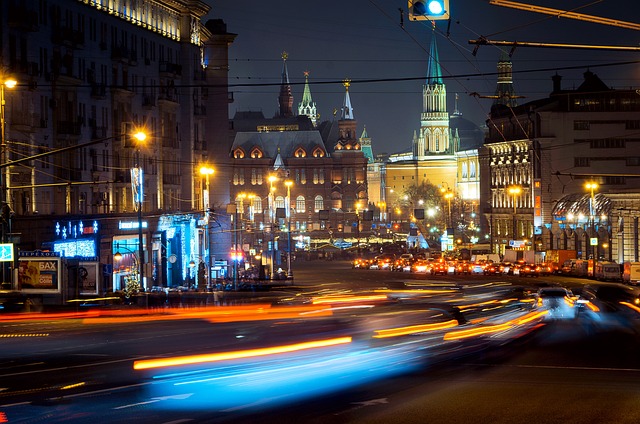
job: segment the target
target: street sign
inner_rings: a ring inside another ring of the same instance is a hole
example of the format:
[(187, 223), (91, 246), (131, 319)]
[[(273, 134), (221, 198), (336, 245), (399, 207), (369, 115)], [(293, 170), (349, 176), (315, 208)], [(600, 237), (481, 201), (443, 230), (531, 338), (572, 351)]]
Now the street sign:
[(10, 262), (14, 261), (14, 248), (13, 243), (3, 243), (1, 244), (0, 245), (0, 262)]

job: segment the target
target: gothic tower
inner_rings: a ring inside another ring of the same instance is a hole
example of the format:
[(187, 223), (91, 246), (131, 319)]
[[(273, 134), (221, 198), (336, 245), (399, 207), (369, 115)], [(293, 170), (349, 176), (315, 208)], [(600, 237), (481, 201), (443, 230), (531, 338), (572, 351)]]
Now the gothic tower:
[(279, 106), (279, 111), (277, 117), (293, 117), (293, 99), (291, 87), (289, 80), (286, 62), (288, 55), (285, 51), (282, 53), (283, 65), (281, 80), (280, 93), (278, 98)]
[(301, 116), (305, 115), (310, 118), (314, 127), (318, 126), (317, 125), (318, 114), (317, 113), (316, 103), (312, 101), (312, 99), (308, 82), (309, 71), (305, 71), (304, 74), (305, 78), (305, 82), (303, 96), (302, 100), (299, 104), (298, 109), (298, 115)]
[(414, 135), (414, 157), (419, 160), (423, 160), (426, 156), (436, 154), (448, 154), (452, 153), (450, 145), (449, 115), (447, 111), (446, 96), (446, 88), (444, 83), (442, 77), (435, 35), (435, 22), (431, 42), (426, 82), (423, 86), (423, 110), (421, 116), (421, 128), (416, 138)]
[(504, 105), (510, 107), (516, 107), (517, 105), (516, 97), (512, 77), (512, 63), (507, 54), (503, 51), (497, 65), (498, 77), (495, 95), (494, 105)]
[(355, 120), (349, 94), (350, 80), (343, 80), (343, 84), (346, 90), (344, 101), (340, 114), (340, 118), (338, 122), (339, 132), (340, 135), (335, 147), (336, 150), (360, 150), (360, 145), (356, 133), (357, 121)]

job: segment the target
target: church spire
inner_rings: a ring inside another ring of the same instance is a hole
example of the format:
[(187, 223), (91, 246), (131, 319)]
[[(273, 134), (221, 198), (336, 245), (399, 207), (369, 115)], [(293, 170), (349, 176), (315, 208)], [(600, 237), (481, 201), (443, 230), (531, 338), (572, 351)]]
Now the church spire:
[(435, 34), (435, 21), (434, 21), (430, 48), (428, 65), (427, 70), (427, 74), (426, 85), (443, 84), (442, 74), (440, 64)]
[(279, 106), (279, 113), (278, 117), (293, 117), (293, 97), (286, 64), (286, 60), (288, 59), (288, 55), (286, 51), (282, 53), (283, 65), (281, 80), (280, 93), (278, 98)]
[(360, 150), (361, 147), (356, 134), (357, 121), (355, 120), (349, 94), (349, 89), (351, 82), (349, 79), (344, 79), (343, 84), (346, 91), (343, 105), (338, 123), (339, 134), (340, 134), (334, 149), (337, 150)]
[(304, 74), (305, 78), (305, 82), (303, 96), (302, 100), (299, 104), (298, 109), (298, 115), (301, 116), (305, 115), (310, 118), (314, 127), (316, 127), (317, 123), (318, 116), (317, 112), (316, 103), (312, 101), (312, 99), (308, 81), (309, 71), (305, 71)]
[(346, 90), (345, 95), (344, 101), (341, 113), (341, 120), (348, 120), (346, 119), (352, 120), (354, 119), (353, 110), (351, 104), (349, 93), (349, 88), (352, 81), (348, 79), (343, 80), (343, 84)]
[(423, 87), (423, 108), (421, 116), (421, 127), (417, 138), (414, 138), (414, 144), (413, 149), (416, 160), (424, 160), (428, 156), (434, 154), (446, 154), (450, 148), (450, 140), (449, 117), (447, 110), (446, 88), (442, 76), (436, 40), (435, 21), (433, 27), (431, 45), (429, 57), (426, 82)]

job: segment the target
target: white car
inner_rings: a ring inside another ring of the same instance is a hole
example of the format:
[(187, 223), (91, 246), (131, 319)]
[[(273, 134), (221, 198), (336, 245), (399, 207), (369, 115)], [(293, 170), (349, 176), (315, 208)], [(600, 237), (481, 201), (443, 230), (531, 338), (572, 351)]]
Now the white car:
[(577, 314), (576, 302), (576, 298), (570, 290), (563, 287), (556, 286), (552, 287), (544, 287), (539, 289), (537, 293), (537, 307), (549, 311), (545, 317), (547, 319), (575, 319)]

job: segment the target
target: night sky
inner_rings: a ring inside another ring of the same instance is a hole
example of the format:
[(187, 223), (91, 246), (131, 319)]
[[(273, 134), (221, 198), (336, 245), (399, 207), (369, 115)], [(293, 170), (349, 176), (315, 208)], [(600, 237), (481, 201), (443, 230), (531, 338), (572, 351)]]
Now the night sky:
[[(295, 111), (302, 97), (305, 70), (309, 71), (312, 96), (317, 105), (321, 120), (331, 119), (334, 111), (340, 110), (344, 97), (343, 78), (352, 79), (350, 93), (359, 135), (365, 125), (373, 144), (374, 153), (392, 153), (410, 149), (413, 134), (419, 127), (422, 108), (422, 87), (425, 80), (432, 27), (429, 21), (411, 22), (406, 15), (407, 1), (391, 0), (327, 0), (321, 1), (263, 0), (227, 1), (205, 0), (213, 7), (209, 17), (224, 19), (228, 32), (237, 34), (236, 41), (231, 45), (229, 83), (235, 99), (230, 108), (230, 117), (237, 111), (261, 110), (267, 118), (276, 113), (283, 51), (288, 53), (287, 65), (293, 90)], [(449, 112), (453, 112), (455, 93), (459, 95), (458, 107), (463, 116), (479, 125), (484, 125), (493, 100), (469, 95), (474, 92), (484, 95), (493, 95), (496, 88), (496, 67), (501, 50), (494, 46), (480, 46), (475, 57), (468, 41), (483, 36), (489, 40), (592, 45), (639, 46), (640, 31), (557, 17), (492, 5), (486, 0), (450, 0), (451, 21), (437, 21), (436, 32), (441, 66), (448, 94)], [(588, 69), (595, 73), (609, 86), (615, 88), (639, 87), (640, 52), (621, 52), (602, 50), (536, 48), (518, 47), (512, 54), (515, 90), (520, 104), (548, 96), (552, 88), (551, 78), (556, 72), (562, 76), (562, 86), (566, 89), (576, 88), (582, 81), (583, 73)], [(522, 0), (531, 4), (640, 24), (640, 13), (631, 1), (618, 0), (588, 1)], [(399, 8), (406, 11), (402, 27)], [(234, 84), (256, 84), (252, 86), (234, 86)]]

